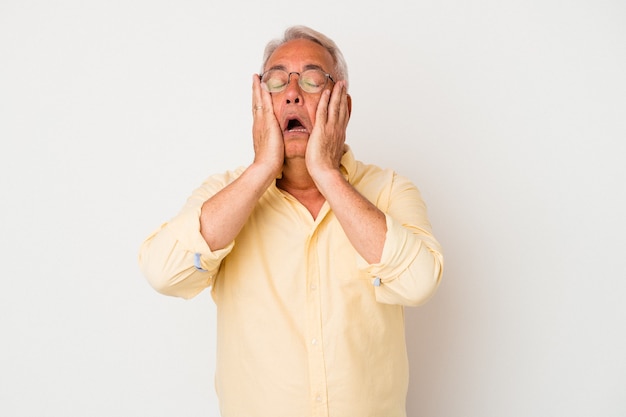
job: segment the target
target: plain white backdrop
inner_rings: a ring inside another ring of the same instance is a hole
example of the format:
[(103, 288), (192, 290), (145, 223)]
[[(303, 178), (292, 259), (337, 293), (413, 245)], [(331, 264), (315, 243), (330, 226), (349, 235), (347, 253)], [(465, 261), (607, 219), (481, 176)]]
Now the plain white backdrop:
[(139, 273), (136, 257), (140, 243), (154, 229), (177, 213), (191, 191), (208, 175), (251, 162), (251, 75), (259, 70), (263, 46), (291, 24), (306, 24), (327, 34), (340, 45), (349, 63), (353, 112), (347, 139), (360, 160), (394, 168), (417, 183), (429, 207), (431, 222), (447, 256), (444, 280), (437, 294), (423, 307), (407, 310), (407, 338), (412, 369), (407, 411), (410, 417), (626, 416), (626, 220), (626, 168), (626, 5), (619, 0), (409, 1), (223, 2), (191, 0), (57, 1), (0, 0), (0, 253), (0, 415), (9, 417), (218, 416), (214, 388), (215, 309), (208, 290), (189, 302), (154, 293)]

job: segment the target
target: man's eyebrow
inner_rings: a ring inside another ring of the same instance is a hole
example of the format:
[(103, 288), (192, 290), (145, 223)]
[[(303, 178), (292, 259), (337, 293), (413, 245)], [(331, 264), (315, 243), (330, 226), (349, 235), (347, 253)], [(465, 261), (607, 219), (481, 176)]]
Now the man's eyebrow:
[(305, 66), (304, 65), (303, 72), (304, 70), (315, 69), (320, 70), (324, 72), (326, 72), (321, 66), (314, 64), (309, 64)]
[[(326, 72), (320, 65), (314, 64), (308, 64), (303, 67), (302, 71), (313, 69), (322, 70), (320, 71)], [(283, 65), (274, 65), (266, 70), (266, 72), (272, 70), (280, 70), (287, 71), (287, 67)]]
[(286, 67), (282, 65), (275, 65), (271, 67), (266, 69), (266, 72), (272, 70), (280, 70), (287, 71)]

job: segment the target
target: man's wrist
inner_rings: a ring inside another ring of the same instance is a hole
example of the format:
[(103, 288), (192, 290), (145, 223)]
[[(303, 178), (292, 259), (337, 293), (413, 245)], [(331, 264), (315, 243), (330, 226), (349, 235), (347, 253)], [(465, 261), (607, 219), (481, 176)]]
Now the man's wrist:
[(267, 183), (268, 185), (278, 177), (279, 177), (282, 169), (282, 166), (275, 167), (267, 163), (258, 161), (254, 161), (245, 171), (254, 178), (258, 179), (260, 182)]
[(338, 184), (347, 183), (340, 168), (327, 168), (325, 169), (320, 169), (315, 171), (315, 173), (310, 173), (311, 176), (322, 194), (326, 195), (327, 190), (331, 190), (336, 188)]

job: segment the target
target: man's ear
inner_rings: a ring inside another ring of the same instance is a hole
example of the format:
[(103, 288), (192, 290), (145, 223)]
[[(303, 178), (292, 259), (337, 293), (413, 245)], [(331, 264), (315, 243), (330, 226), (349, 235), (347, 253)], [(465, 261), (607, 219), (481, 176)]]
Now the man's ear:
[(347, 100), (349, 116), (351, 115), (352, 104), (352, 100), (350, 95), (348, 93), (347, 95)]

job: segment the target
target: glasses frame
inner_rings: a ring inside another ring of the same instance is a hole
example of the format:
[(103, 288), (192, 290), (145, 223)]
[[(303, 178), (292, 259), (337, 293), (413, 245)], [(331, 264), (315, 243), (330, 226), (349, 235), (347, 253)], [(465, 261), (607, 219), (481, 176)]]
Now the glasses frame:
[[(301, 72), (288, 72), (285, 70), (275, 68), (266, 71), (260, 76), (261, 84), (264, 89), (272, 94), (275, 93), (279, 93), (285, 90), (289, 85), (291, 81), (291, 74), (298, 74), (298, 86), (305, 92), (309, 94), (315, 94), (319, 93), (324, 90), (329, 80), (335, 83), (333, 77), (328, 73), (326, 73), (322, 70), (313, 68), (305, 70)], [(302, 78), (301, 74), (308, 71), (317, 71), (321, 73), (325, 76), (325, 80), (324, 84), (319, 91), (315, 92), (309, 92), (301, 83)], [(273, 91), (270, 91), (263, 79), (266, 74), (273, 71), (287, 73), (287, 81), (281, 89)]]

